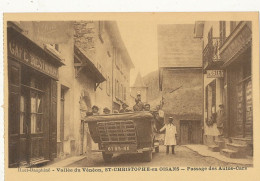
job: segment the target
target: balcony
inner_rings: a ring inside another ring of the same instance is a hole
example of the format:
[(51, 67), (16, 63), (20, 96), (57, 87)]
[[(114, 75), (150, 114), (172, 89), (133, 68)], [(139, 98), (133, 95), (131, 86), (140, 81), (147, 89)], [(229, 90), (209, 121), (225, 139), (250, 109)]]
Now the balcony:
[(212, 38), (208, 43), (204, 49), (203, 52), (203, 66), (204, 70), (207, 70), (220, 69), (220, 66), (223, 65), (223, 62), (221, 58), (220, 57), (219, 51), (220, 43), (220, 38)]
[(246, 52), (246, 50), (250, 50), (250, 49), (252, 45), (252, 26), (251, 22), (243, 21), (241, 21), (231, 33), (227, 38), (223, 44), (220, 48), (220, 54), (222, 59), (224, 63), (223, 67), (227, 67), (229, 65), (233, 62), (237, 60), (238, 60), (239, 56)]

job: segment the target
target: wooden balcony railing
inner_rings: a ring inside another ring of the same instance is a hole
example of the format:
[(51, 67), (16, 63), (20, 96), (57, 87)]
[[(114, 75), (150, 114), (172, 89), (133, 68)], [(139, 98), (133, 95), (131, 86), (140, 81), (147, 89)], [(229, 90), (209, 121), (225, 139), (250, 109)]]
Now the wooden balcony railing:
[(220, 43), (220, 38), (212, 38), (208, 43), (204, 49), (203, 52), (203, 65), (204, 69), (218, 68), (214, 66), (221, 64), (222, 62), (222, 61), (220, 57), (219, 51)]

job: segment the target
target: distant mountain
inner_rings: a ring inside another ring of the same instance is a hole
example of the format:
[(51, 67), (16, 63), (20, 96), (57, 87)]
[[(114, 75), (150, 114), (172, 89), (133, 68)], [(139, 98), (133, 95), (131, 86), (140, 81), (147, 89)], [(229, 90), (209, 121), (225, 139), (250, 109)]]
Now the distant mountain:
[(155, 107), (155, 106), (160, 104), (161, 96), (161, 94), (159, 90), (159, 71), (154, 71), (150, 73), (143, 77), (143, 81), (146, 86), (148, 87), (147, 97), (148, 103), (152, 106), (150, 107)]

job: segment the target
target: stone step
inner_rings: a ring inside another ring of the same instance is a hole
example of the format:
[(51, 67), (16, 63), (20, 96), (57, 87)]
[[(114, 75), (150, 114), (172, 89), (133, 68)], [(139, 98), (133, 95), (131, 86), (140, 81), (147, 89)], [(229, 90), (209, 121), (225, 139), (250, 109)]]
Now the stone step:
[(215, 141), (225, 141), (225, 138), (222, 136), (216, 136), (215, 139)]
[(231, 150), (227, 149), (223, 149), (220, 151), (220, 155), (221, 154), (229, 158), (236, 158), (236, 153), (238, 152)]
[(219, 152), (220, 150), (219, 146), (213, 145), (209, 145), (208, 148), (210, 151), (215, 152)]
[(232, 143), (244, 145), (253, 144), (253, 142), (252, 138), (233, 138), (235, 137), (231, 138), (232, 139)]
[(215, 140), (214, 139), (215, 144), (221, 149), (223, 149), (225, 146), (225, 141)]
[(238, 144), (234, 143), (226, 143), (227, 148), (234, 151), (241, 152), (246, 152), (246, 150), (247, 146), (245, 145)]
[(244, 152), (240, 152), (228, 149), (223, 149), (220, 151), (220, 155), (221, 154), (229, 158), (246, 158), (246, 154)]

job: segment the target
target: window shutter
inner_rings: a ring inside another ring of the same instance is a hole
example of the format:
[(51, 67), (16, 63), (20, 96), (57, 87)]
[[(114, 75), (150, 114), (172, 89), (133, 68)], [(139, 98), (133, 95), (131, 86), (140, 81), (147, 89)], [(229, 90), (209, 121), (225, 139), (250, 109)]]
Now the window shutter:
[(50, 152), (50, 158), (53, 159), (57, 157), (57, 82), (55, 80), (51, 80), (51, 101), (50, 118)]
[(21, 71), (20, 64), (17, 63), (9, 59), (8, 65), (9, 67), (8, 73), (9, 89), (9, 103), (8, 107), (9, 113), (8, 127), (9, 145), (9, 167), (17, 167), (19, 163), (19, 133), (20, 127), (19, 129), (20, 123), (20, 117), (19, 119), (20, 111), (20, 85)]

